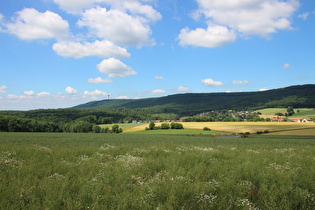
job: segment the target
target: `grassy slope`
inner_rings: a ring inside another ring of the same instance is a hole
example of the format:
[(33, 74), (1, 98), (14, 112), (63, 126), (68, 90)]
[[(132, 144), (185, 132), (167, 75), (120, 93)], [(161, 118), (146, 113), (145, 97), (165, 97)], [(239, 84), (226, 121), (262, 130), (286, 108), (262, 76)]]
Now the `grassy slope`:
[(112, 134), (22, 133), (0, 133), (0, 209), (257, 209), (314, 209), (315, 190), (314, 179), (315, 170), (314, 163), (315, 143), (313, 137), (277, 136), (254, 136), (249, 139), (218, 139), (205, 136), (167, 135), (118, 135)]
[[(295, 113), (293, 116), (288, 117), (289, 119), (298, 118), (306, 118), (315, 117), (315, 108), (297, 108), (299, 109), (294, 109)], [(275, 113), (281, 113), (285, 114), (287, 112), (285, 108), (269, 108), (265, 109), (261, 109), (256, 111), (262, 113), (262, 117), (266, 118), (269, 117), (269, 118), (272, 117), (276, 116)], [(298, 114), (297, 110), (301, 111)]]

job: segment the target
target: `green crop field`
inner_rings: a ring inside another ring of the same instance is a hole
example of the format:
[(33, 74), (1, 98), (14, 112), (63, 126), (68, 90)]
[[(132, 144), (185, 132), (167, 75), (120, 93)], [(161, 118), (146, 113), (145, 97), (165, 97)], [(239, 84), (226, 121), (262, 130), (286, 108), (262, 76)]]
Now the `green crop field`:
[[(293, 116), (287, 117), (290, 118), (314, 118), (315, 116), (315, 109), (313, 108), (298, 108), (298, 109), (294, 109), (295, 114)], [(262, 117), (270, 117), (275, 116), (275, 113), (280, 113), (284, 114), (287, 112), (286, 108), (266, 108), (268, 109), (264, 109), (258, 110), (256, 111), (262, 113)], [(299, 110), (299, 113), (298, 111)]]
[(206, 135), (166, 135), (133, 134), (55, 133), (0, 133), (0, 209), (315, 209), (315, 141), (314, 136), (283, 136), (255, 135), (245, 139), (226, 139), (216, 138)]

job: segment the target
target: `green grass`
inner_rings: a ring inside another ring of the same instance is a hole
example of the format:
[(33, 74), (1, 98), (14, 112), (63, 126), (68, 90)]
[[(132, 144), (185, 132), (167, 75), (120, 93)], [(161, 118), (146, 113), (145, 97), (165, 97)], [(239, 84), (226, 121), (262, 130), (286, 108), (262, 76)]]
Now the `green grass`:
[(252, 136), (248, 139), (220, 139), (211, 137), (207, 135), (193, 135), (108, 134), (29, 133), (0, 133), (0, 209), (158, 209), (255, 209), (314, 209), (315, 192), (314, 167), (315, 142), (313, 136)]
[[(294, 109), (295, 113), (294, 115), (289, 117), (290, 118), (304, 118), (315, 117), (315, 108), (296, 108), (298, 109)], [(286, 109), (287, 108), (268, 108), (266, 109), (256, 110), (256, 112), (259, 112), (263, 114), (261, 115), (275, 115), (275, 113), (281, 113), (285, 114), (287, 112)], [(299, 113), (296, 111), (299, 110)]]

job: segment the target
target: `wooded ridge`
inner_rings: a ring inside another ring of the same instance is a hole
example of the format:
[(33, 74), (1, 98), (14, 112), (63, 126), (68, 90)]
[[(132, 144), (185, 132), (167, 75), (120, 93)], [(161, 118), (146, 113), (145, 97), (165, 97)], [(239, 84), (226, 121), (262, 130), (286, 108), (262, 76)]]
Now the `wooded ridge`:
[(194, 93), (178, 94), (155, 98), (137, 99), (114, 99), (88, 102), (74, 107), (75, 108), (112, 109), (117, 108), (140, 108), (163, 109), (164, 113), (173, 113), (181, 115), (189, 115), (211, 110), (252, 110), (266, 108), (287, 107), (289, 106), (301, 108), (311, 108), (315, 107), (315, 85), (312, 84), (308, 85), (301, 85), (269, 90), (265, 91), (249, 92), (219, 93)]

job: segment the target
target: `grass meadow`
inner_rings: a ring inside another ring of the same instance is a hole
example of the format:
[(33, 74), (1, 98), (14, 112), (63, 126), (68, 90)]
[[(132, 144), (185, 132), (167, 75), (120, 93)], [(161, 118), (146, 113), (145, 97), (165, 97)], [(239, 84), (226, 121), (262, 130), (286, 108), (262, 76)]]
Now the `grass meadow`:
[[(295, 113), (293, 116), (288, 117), (289, 119), (300, 118), (310, 118), (310, 117), (314, 118), (315, 116), (315, 109), (313, 108), (298, 108), (298, 109), (294, 109)], [(287, 110), (286, 108), (268, 108), (259, 110), (256, 111), (262, 113), (262, 116), (260, 117), (269, 118), (267, 117), (271, 118), (276, 116), (275, 113), (280, 113), (284, 114), (288, 111)], [(299, 113), (298, 111), (299, 110)]]
[(227, 139), (215, 138), (207, 135), (165, 134), (98, 134), (90, 133), (86, 134), (64, 133), (0, 133), (0, 209), (315, 209), (315, 136), (286, 136), (254, 135), (247, 139)]

